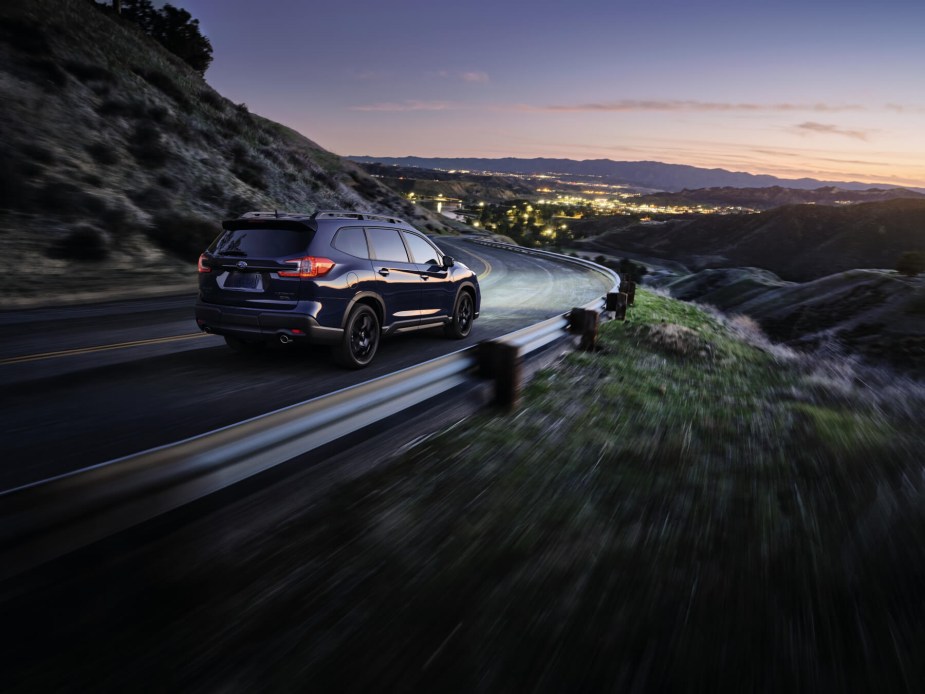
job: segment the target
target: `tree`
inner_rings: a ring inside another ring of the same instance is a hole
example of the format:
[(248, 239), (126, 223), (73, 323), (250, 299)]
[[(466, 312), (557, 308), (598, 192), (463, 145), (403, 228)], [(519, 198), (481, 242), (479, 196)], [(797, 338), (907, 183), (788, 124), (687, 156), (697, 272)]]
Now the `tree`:
[(907, 276), (913, 277), (925, 272), (925, 252), (919, 251), (908, 251), (901, 254), (896, 265), (896, 270), (900, 273)]
[(203, 76), (212, 61), (213, 50), (210, 41), (201, 33), (198, 19), (193, 19), (190, 12), (167, 3), (161, 10), (156, 9), (150, 0), (121, 0), (121, 16), (137, 24), (142, 31), (156, 40)]
[(189, 64), (194, 69), (201, 74), (205, 73), (211, 62), (213, 49), (208, 39), (201, 34), (198, 19), (193, 19), (189, 11), (167, 4), (162, 8), (159, 18), (158, 33), (154, 36), (162, 45)]

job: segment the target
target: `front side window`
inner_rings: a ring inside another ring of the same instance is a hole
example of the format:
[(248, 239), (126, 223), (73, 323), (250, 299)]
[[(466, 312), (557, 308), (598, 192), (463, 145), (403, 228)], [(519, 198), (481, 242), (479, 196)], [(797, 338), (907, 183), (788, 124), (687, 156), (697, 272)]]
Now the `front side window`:
[(404, 262), (409, 262), (408, 256), (398, 230), (386, 228), (368, 228), (367, 231), (371, 252), (374, 258), (381, 261)]
[(434, 247), (427, 241), (416, 234), (401, 232), (411, 252), (413, 262), (426, 265), (440, 265), (440, 255)]
[(343, 252), (359, 258), (368, 259), (369, 255), (366, 238), (363, 228), (357, 227), (347, 227), (339, 230), (336, 235), (333, 242), (334, 247)]

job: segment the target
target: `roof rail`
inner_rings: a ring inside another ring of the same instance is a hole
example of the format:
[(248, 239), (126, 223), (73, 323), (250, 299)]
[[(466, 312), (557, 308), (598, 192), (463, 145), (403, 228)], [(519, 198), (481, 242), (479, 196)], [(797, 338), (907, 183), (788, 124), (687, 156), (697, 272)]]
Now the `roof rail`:
[(344, 219), (367, 220), (383, 221), (391, 223), (400, 223), (409, 226), (408, 222), (400, 218), (390, 215), (385, 215), (362, 212), (358, 212), (339, 210), (317, 210), (311, 217), (311, 219)]
[(270, 219), (277, 218), (281, 219), (292, 218), (306, 218), (310, 216), (306, 213), (295, 212), (267, 211), (251, 211), (241, 215), (241, 218), (261, 218)]

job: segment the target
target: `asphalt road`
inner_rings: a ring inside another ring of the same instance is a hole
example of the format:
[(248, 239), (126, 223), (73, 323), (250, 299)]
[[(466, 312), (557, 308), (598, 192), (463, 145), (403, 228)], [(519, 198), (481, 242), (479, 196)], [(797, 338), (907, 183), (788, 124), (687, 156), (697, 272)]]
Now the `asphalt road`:
[(461, 239), (437, 239), (447, 252), (479, 272), (483, 295), (482, 314), (466, 341), (445, 340), (440, 330), (403, 335), (384, 341), (373, 365), (357, 373), (333, 366), (327, 349), (276, 346), (262, 355), (245, 357), (229, 352), (221, 338), (199, 334), (192, 317), (193, 296), (173, 297), (0, 313), (0, 413), (4, 434), (4, 461), (0, 467), (0, 490), (12, 488), (206, 432), (361, 382), (471, 345), (547, 318), (603, 295), (609, 287), (604, 276), (580, 267), (476, 245)]

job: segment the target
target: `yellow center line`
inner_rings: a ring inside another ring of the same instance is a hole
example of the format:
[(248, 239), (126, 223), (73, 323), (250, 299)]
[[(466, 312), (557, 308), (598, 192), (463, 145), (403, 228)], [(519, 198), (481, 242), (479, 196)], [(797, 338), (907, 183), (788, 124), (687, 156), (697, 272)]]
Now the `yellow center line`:
[(482, 262), (485, 267), (485, 269), (482, 273), (478, 274), (478, 279), (481, 281), (490, 275), (492, 269), (492, 265), (488, 260), (481, 256), (473, 252), (469, 248), (465, 248), (465, 252), (471, 255), (481, 262)]
[(121, 343), (82, 348), (78, 348), (31, 355), (25, 355), (3, 359), (0, 359), (0, 365), (15, 364), (54, 358), (100, 352), (142, 346), (160, 344), (203, 337), (207, 337), (207, 333), (194, 333), (181, 335), (147, 339)]

